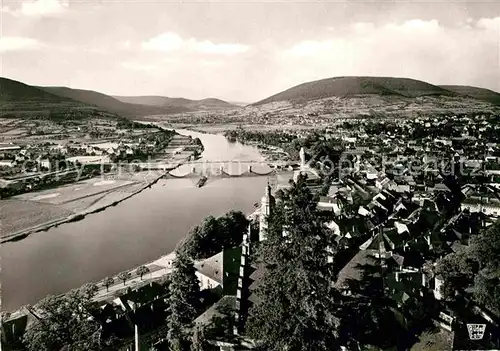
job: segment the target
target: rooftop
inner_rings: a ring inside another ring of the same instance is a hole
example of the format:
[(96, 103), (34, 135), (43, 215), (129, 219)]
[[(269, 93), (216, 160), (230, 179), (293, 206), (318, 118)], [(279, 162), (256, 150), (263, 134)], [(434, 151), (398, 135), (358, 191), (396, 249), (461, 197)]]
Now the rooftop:
[(199, 262), (195, 263), (195, 267), (197, 271), (219, 283), (222, 283), (223, 261), (223, 252), (220, 252), (215, 255)]
[(236, 296), (223, 296), (220, 300), (213, 305), (202, 314), (195, 319), (194, 323), (197, 325), (206, 325), (210, 324), (214, 317), (222, 317), (223, 315), (220, 311), (228, 307), (232, 311), (236, 311), (236, 303), (237, 299)]

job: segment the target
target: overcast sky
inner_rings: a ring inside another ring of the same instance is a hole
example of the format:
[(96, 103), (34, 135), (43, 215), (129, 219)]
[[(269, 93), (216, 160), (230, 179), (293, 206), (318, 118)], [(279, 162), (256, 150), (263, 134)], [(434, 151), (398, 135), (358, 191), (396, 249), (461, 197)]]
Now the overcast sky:
[(116, 1), (3, 0), (1, 4), (0, 75), (34, 85), (53, 85), (95, 90), (114, 95), (160, 95), (191, 98), (216, 97), (232, 101), (253, 102), (305, 81), (337, 76), (358, 75), (411, 77), (437, 84), (453, 84), (474, 85), (500, 91), (500, 4), (495, 2), (459, 1), (396, 1), (377, 3), (371, 1), (305, 2), (216, 2)]

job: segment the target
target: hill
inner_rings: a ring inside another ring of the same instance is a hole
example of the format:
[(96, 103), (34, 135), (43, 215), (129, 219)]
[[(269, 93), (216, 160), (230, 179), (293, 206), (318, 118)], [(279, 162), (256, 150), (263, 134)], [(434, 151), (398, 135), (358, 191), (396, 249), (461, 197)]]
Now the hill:
[(107, 114), (95, 107), (70, 98), (53, 94), (37, 87), (31, 86), (11, 79), (0, 77), (0, 116), (4, 117), (49, 118), (55, 119), (60, 118), (70, 119), (75, 118), (82, 118), (93, 115), (99, 115), (103, 116)]
[(40, 89), (63, 98), (68, 98), (88, 104), (118, 115), (128, 118), (134, 118), (143, 117), (149, 115), (164, 114), (186, 112), (189, 110), (181, 107), (164, 106), (163, 107), (143, 104), (127, 103), (121, 101), (111, 96), (89, 90), (73, 89), (65, 87), (39, 87)]
[(331, 97), (346, 97), (364, 95), (389, 95), (412, 98), (423, 96), (454, 96), (456, 93), (422, 81), (406, 78), (378, 77), (336, 77), (309, 82), (301, 84), (279, 93), (253, 104), (255, 106), (273, 102), (300, 100), (304, 102), (319, 99)]
[(488, 89), (470, 86), (450, 85), (442, 85), (439, 87), (462, 95), (471, 97), (475, 99), (489, 102), (496, 105), (500, 105), (500, 94), (494, 91)]
[(200, 100), (192, 100), (184, 98), (173, 98), (161, 96), (115, 96), (113, 97), (125, 103), (139, 104), (153, 106), (173, 108), (182, 108), (191, 111), (204, 111), (225, 110), (238, 108), (238, 106), (216, 98), (208, 98)]
[(56, 118), (81, 118), (96, 115), (102, 116), (123, 117), (131, 119), (137, 119), (150, 115), (160, 115), (202, 111), (224, 110), (237, 108), (238, 107), (221, 100), (212, 98), (200, 100), (192, 100), (181, 98), (171, 98), (159, 96), (127, 97), (117, 98), (91, 90), (74, 89), (66, 87), (54, 87), (32, 86), (13, 80), (0, 77), (0, 116)]
[(71, 99), (60, 97), (50, 93), (38, 88), (13, 80), (6, 78), (0, 78), (0, 101), (3, 102), (50, 102), (58, 103), (59, 102), (65, 102), (72, 101)]

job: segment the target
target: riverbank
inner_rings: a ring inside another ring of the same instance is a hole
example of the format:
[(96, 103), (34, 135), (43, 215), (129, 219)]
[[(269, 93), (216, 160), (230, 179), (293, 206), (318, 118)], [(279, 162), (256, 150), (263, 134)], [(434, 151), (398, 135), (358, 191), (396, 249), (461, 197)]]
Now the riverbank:
[[(247, 131), (258, 132), (264, 132), (290, 130), (311, 129), (306, 127), (299, 126), (299, 128), (295, 128), (288, 126), (264, 125), (250, 125), (232, 124), (210, 125), (171, 124), (167, 124), (177, 129), (183, 129), (202, 134), (214, 134), (223, 135), (227, 132), (241, 128)], [(265, 143), (254, 141), (245, 141), (237, 139), (233, 141), (230, 140), (226, 137), (229, 142), (237, 142), (241, 144), (257, 148), (262, 156), (264, 162), (272, 162), (276, 163), (283, 162), (283, 163), (291, 161), (291, 157), (284, 149), (274, 146), (266, 145)], [(160, 128), (164, 125), (160, 121), (153, 124)]]
[(234, 130), (238, 128), (242, 128), (248, 131), (260, 132), (273, 131), (288, 131), (309, 130), (318, 128), (313, 126), (291, 125), (278, 125), (256, 124), (227, 123), (221, 124), (200, 124), (174, 123), (158, 122), (150, 122), (156, 126), (169, 126), (168, 129), (185, 129), (205, 134), (216, 134), (223, 133), (226, 131)]
[[(196, 179), (160, 179), (149, 191), (144, 191), (121, 203), (87, 217), (83, 220), (56, 226), (42, 233), (31, 235), (25, 239), (0, 245), (0, 255), (2, 259), (2, 310), (13, 311), (26, 304), (33, 305), (47, 295), (60, 294), (89, 282), (98, 282), (104, 278), (154, 260), (174, 250), (176, 246), (194, 226), (200, 224), (208, 215), (219, 216), (231, 210), (238, 210), (248, 214), (254, 211), (254, 204), (259, 202), (268, 181), (267, 177), (210, 178), (202, 188), (195, 187)], [(15, 202), (31, 204), (33, 208), (43, 207), (48, 213), (55, 207), (69, 206), (84, 210), (95, 201), (94, 206), (100, 206), (99, 200), (104, 194), (82, 198), (87, 195), (122, 185), (123, 179), (106, 179), (90, 181), (73, 186), (65, 192), (58, 191), (46, 192)], [(239, 144), (231, 144), (221, 135), (195, 133), (184, 130), (176, 131), (185, 137), (199, 138), (205, 147), (200, 162), (207, 162), (217, 169), (217, 160), (249, 161), (262, 159), (256, 148)], [(172, 172), (181, 175), (188, 173), (196, 166), (198, 172), (204, 164), (184, 165)], [(24, 221), (33, 217), (34, 211), (29, 207), (29, 211), (12, 213), (10, 217), (19, 217)], [(143, 179), (138, 176), (126, 181), (140, 181), (138, 185), (123, 187), (121, 192), (144, 186)], [(63, 216), (42, 217), (38, 224), (44, 223), (52, 219), (68, 217), (69, 213)], [(237, 174), (235, 167), (225, 165), (230, 173)], [(265, 170), (256, 162), (255, 171), (260, 172)], [(116, 192), (108, 196), (120, 197), (124, 195)], [(280, 171), (277, 176), (279, 182), (282, 175)], [(82, 200), (67, 202), (79, 197)], [(105, 197), (100, 201), (109, 201)]]
[[(147, 171), (132, 172), (120, 169), (112, 173), (107, 173), (97, 177), (75, 182), (54, 188), (19, 195), (0, 201), (0, 219), (2, 223), (0, 230), (0, 243), (22, 240), (32, 234), (44, 231), (62, 224), (81, 220), (91, 214), (99, 212), (116, 205), (136, 195), (149, 188), (156, 183), (170, 171), (178, 168), (195, 156), (195, 150), (184, 151), (190, 145), (181, 142), (172, 147), (176, 147), (169, 159), (164, 158), (157, 161), (160, 166), (155, 167), (156, 163), (143, 165)], [(165, 161), (173, 161), (176, 163), (166, 164)]]
[[(135, 267), (119, 272), (97, 281), (85, 283), (95, 284), (98, 289), (93, 299), (97, 303), (109, 302), (115, 299), (119, 296), (125, 293), (130, 289), (135, 289), (141, 286), (157, 281), (162, 280), (172, 272), (173, 268), (173, 264), (176, 257), (175, 250), (169, 253), (149, 262), (141, 264)], [(23, 307), (19, 309), (11, 312), (5, 311), (7, 320), (20, 318), (22, 315), (27, 313)], [(260, 208), (258, 208), (246, 216), (251, 221), (257, 220), (260, 213)], [(142, 266), (147, 267), (149, 272), (141, 277), (137, 272), (138, 268)], [(124, 283), (119, 277), (123, 273), (128, 273), (129, 277)], [(105, 280), (110, 277), (114, 282), (106, 287)], [(84, 283), (81, 287), (85, 285)]]
[(236, 141), (242, 144), (257, 147), (264, 157), (266, 161), (273, 162), (282, 162), (286, 163), (291, 161), (291, 158), (289, 154), (281, 148), (279, 147), (267, 145), (261, 142), (253, 141), (244, 141), (236, 139)]
[[(117, 294), (130, 288), (136, 288), (137, 286), (146, 284), (163, 278), (172, 272), (174, 261), (176, 257), (174, 250), (168, 254), (162, 256), (157, 259), (118, 273), (110, 277), (114, 280), (114, 284), (106, 288), (103, 283), (105, 278), (95, 283), (99, 289), (93, 300), (97, 302), (100, 302), (116, 298)], [(247, 215), (247, 219), (251, 221), (257, 221), (260, 214), (260, 207)], [(137, 269), (142, 266), (149, 268), (149, 272), (142, 277), (136, 274)], [(130, 277), (125, 284), (118, 278), (121, 273), (129, 273)]]
[[(146, 182), (136, 190), (130, 193), (119, 191), (117, 200), (116, 197), (117, 193), (112, 190), (99, 199), (97, 203), (92, 203), (89, 208), (79, 212), (73, 213), (65, 217), (50, 220), (12, 233), (6, 234), (2, 233), (2, 237), (0, 239), (0, 243), (2, 243), (21, 240), (32, 234), (39, 232), (46, 231), (51, 228), (62, 224), (81, 220), (91, 214), (102, 211), (109, 207), (114, 206), (138, 194), (144, 190), (149, 188), (165, 175), (164, 174), (160, 174), (150, 181)], [(3, 204), (12, 204), (15, 208), (20, 206), (11, 200), (4, 200)], [(7, 206), (1, 206), (0, 210), (4, 211)], [(58, 187), (50, 190), (53, 191), (57, 191)], [(23, 209), (23, 213), (30, 211)], [(98, 196), (101, 194), (95, 194), (92, 196)], [(90, 199), (91, 202), (94, 199)]]

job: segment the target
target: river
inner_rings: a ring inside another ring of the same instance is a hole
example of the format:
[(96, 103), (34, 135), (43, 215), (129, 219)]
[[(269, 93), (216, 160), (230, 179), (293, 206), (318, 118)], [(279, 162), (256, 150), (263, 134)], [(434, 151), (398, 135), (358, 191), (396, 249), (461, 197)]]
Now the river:
[[(20, 241), (4, 243), (0, 246), (1, 268), (0, 278), (1, 284), (2, 310), (11, 311), (25, 304), (33, 304), (47, 295), (62, 293), (90, 281), (95, 281), (153, 260), (174, 250), (179, 241), (196, 225), (209, 215), (219, 216), (232, 209), (250, 213), (263, 194), (268, 177), (211, 179), (201, 188), (196, 188), (194, 179), (175, 179), (161, 180), (152, 187), (121, 203), (102, 212), (93, 214), (78, 222), (64, 224), (44, 232), (36, 233)], [(204, 134), (185, 130), (178, 130), (182, 134), (200, 138), (205, 148), (200, 161), (242, 161), (259, 160), (263, 157), (255, 147), (229, 142), (221, 135)], [(248, 164), (224, 165), (224, 169), (232, 173), (240, 173)], [(191, 169), (192, 165), (185, 165), (175, 172), (185, 173)], [(252, 166), (266, 172), (268, 166)], [(220, 164), (212, 163), (210, 167), (219, 168)], [(201, 163), (197, 168), (209, 166)]]

